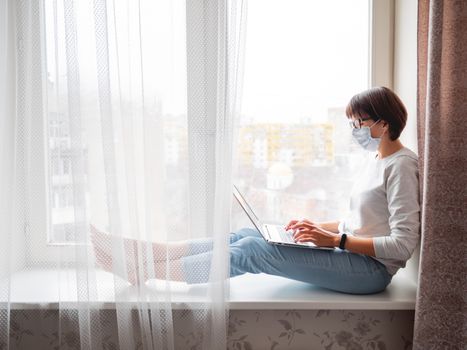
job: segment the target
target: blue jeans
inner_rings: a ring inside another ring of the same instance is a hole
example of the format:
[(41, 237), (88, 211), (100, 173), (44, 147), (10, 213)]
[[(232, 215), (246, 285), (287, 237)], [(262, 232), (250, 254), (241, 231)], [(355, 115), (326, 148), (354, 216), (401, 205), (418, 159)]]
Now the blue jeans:
[[(246, 228), (230, 234), (230, 276), (234, 277), (246, 273), (264, 273), (293, 279), (340, 292), (354, 294), (369, 294), (383, 291), (391, 281), (392, 277), (382, 263), (368, 256), (338, 249), (332, 250), (321, 250), (275, 245), (270, 244), (265, 241), (257, 230)], [(186, 281), (190, 284), (207, 282), (209, 278), (210, 265), (212, 257), (212, 239), (196, 239), (191, 241), (188, 255), (182, 258), (183, 271)]]

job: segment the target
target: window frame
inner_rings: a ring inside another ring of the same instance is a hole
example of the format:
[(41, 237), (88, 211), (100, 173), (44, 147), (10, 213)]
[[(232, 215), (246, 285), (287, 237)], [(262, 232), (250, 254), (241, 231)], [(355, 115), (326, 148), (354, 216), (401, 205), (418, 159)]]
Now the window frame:
[[(215, 134), (215, 105), (206, 104), (204, 97), (213, 89), (217, 89), (216, 80), (208, 77), (216, 77), (217, 44), (215, 31), (217, 27), (217, 3), (208, 2), (186, 2), (187, 47), (191, 50), (187, 57), (187, 109), (190, 130), (188, 142), (190, 167), (196, 172), (204, 171), (206, 164), (213, 164), (210, 160), (215, 156), (214, 152), (206, 153), (203, 149), (214, 150)], [(42, 134), (35, 138), (40, 155), (32, 165), (32, 169), (37, 176), (36, 181), (44, 186), (39, 186), (31, 203), (33, 208), (41, 208), (35, 213), (34, 225), (30, 225), (25, 217), (25, 234), (29, 229), (29, 241), (26, 262), (28, 266), (47, 263), (71, 262), (77, 243), (68, 243), (48, 242), (48, 231), (51, 227), (50, 216), (51, 200), (49, 190), (49, 168), (47, 136), (47, 114), (44, 107), (41, 118), (37, 118), (37, 132)], [(382, 85), (392, 88), (393, 84), (394, 16), (394, 0), (386, 1), (369, 0), (369, 86)], [(213, 196), (214, 178), (208, 177), (201, 183), (196, 175), (197, 181), (190, 184), (190, 212), (194, 214), (189, 224), (193, 232), (204, 232), (207, 228), (199, 226), (203, 223), (209, 220), (197, 220), (200, 216), (210, 212), (206, 206), (214, 201), (205, 200), (207, 196)], [(41, 20), (39, 29), (41, 41), (41, 56), (45, 59), (45, 22)], [(199, 131), (211, 130), (213, 137), (208, 140), (198, 137)], [(195, 31), (189, 28), (199, 28), (201, 24), (206, 35), (194, 35)], [(46, 107), (46, 80), (42, 86), (43, 103)], [(43, 1), (40, 6), (41, 19), (45, 18), (45, 11)], [(204, 85), (205, 94), (190, 94), (190, 91), (200, 91)], [(42, 73), (46, 72), (46, 60), (42, 58)], [(203, 196), (197, 195), (203, 192)]]

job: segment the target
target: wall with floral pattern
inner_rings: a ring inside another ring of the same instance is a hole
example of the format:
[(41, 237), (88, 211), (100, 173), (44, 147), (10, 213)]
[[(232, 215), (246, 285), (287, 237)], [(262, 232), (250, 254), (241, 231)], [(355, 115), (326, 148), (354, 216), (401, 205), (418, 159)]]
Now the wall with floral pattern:
[[(289, 349), (362, 350), (403, 350), (412, 349), (414, 311), (395, 311), (319, 310), (231, 310), (230, 314), (228, 334), (228, 350), (237, 350), (263, 349), (272, 350)], [(66, 328), (66, 322), (62, 323), (62, 336), (59, 345), (58, 328), (58, 310), (12, 310), (10, 325), (10, 349), (80, 349), (79, 334)], [(192, 350), (201, 349), (202, 333), (192, 327), (192, 311), (175, 309), (173, 317), (175, 326), (175, 346), (177, 350), (188, 349)], [(114, 310), (100, 310), (102, 342), (100, 349), (107, 350), (119, 349)], [(0, 344), (0, 350), (6, 349), (6, 344)], [(137, 341), (138, 349), (142, 348), (141, 343)]]

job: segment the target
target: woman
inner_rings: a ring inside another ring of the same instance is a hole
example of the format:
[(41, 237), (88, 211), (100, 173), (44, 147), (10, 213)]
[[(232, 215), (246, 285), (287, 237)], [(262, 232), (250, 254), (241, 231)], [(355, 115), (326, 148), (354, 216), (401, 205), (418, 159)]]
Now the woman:
[[(405, 266), (419, 240), (419, 193), (417, 156), (400, 142), (399, 137), (406, 124), (407, 114), (405, 107), (396, 94), (384, 87), (376, 87), (355, 95), (350, 101), (346, 109), (354, 138), (363, 148), (376, 154), (361, 171), (351, 194), (349, 217), (341, 221), (318, 223), (306, 219), (290, 221), (285, 228), (293, 231), (296, 242), (312, 242), (319, 246), (340, 247), (333, 250), (317, 250), (267, 244), (256, 230), (244, 229), (230, 235), (230, 273), (231, 277), (247, 273), (267, 273), (305, 282), (344, 293), (361, 294), (377, 293), (385, 289), (398, 269)], [(208, 282), (212, 252), (212, 241), (208, 239), (197, 239), (185, 242), (164, 244), (150, 243), (154, 256), (164, 257), (155, 263), (154, 270), (156, 277), (166, 278), (166, 253), (170, 261), (171, 279), (195, 283)], [(105, 247), (110, 247), (109, 240), (119, 238), (101, 233), (94, 229), (92, 236), (98, 261), (104, 269), (111, 270), (111, 256), (105, 252)], [(137, 282), (138, 268), (127, 265), (128, 279), (133, 283)], [(125, 239), (126, 250), (130, 255), (137, 251), (135, 240)]]

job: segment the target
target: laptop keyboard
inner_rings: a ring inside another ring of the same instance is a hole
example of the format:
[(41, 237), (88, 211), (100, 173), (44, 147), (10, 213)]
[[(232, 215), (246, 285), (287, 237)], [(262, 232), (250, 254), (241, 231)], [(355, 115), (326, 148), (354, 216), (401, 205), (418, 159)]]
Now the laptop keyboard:
[(281, 226), (277, 226), (276, 229), (282, 241), (290, 243), (296, 243), (293, 238), (292, 233), (292, 231), (287, 231)]

